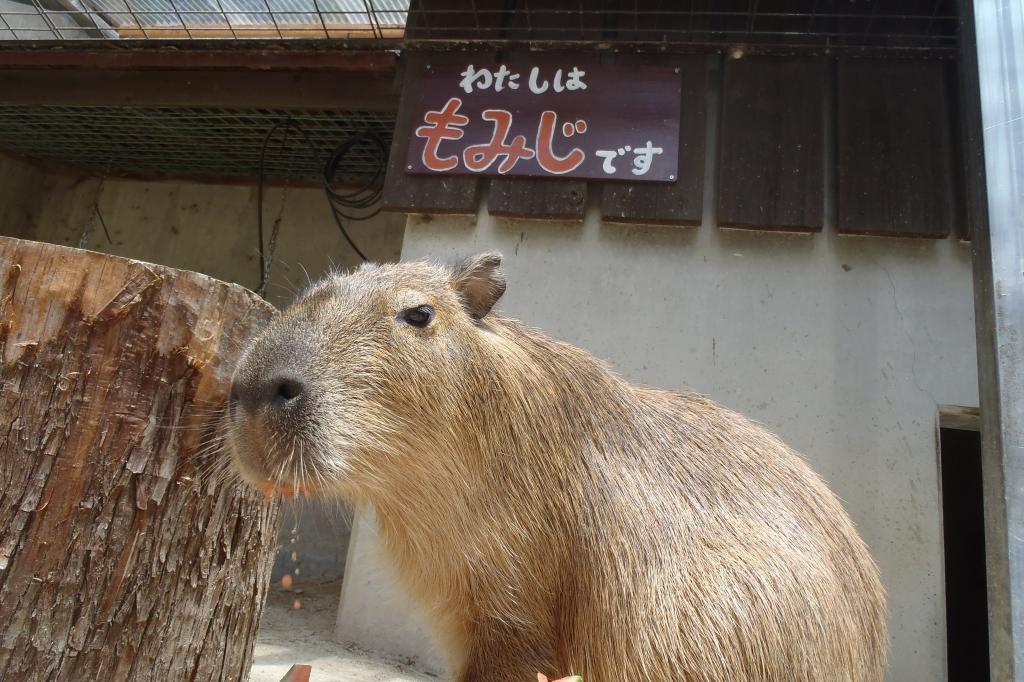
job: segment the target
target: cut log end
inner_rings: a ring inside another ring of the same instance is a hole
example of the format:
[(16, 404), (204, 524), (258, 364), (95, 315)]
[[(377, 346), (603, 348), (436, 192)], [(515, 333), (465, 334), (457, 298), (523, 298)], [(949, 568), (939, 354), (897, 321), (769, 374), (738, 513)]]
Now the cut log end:
[(197, 274), (64, 247), (0, 238), (0, 480), (0, 642), (0, 679), (46, 679), (241, 680), (247, 676), (275, 549), (279, 504), (265, 505), (260, 494), (207, 472), (221, 464), (214, 441), (203, 440), (215, 433), (232, 371), (245, 343), (271, 318), (272, 308), (246, 289)]

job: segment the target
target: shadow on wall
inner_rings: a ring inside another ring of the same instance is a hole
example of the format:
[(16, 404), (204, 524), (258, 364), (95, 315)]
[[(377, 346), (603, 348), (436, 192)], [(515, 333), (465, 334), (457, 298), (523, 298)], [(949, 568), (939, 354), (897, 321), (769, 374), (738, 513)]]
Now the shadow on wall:
[(339, 502), (328, 502), (320, 500), (298, 500), (294, 502), (286, 502), (281, 528), (278, 538), (278, 550), (272, 573), (272, 579), (277, 585), (285, 575), (291, 575), (295, 585), (299, 587), (305, 582), (334, 580), (343, 577), (352, 523), (352, 512)]

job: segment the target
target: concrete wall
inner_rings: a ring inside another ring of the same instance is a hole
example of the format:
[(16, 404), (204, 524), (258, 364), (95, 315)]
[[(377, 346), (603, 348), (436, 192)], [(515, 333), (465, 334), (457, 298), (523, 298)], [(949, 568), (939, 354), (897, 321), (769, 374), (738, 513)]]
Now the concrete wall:
[[(255, 289), (259, 282), (259, 271), (256, 232), (256, 188), (179, 182), (143, 182), (50, 174), (10, 157), (0, 156), (0, 234), (73, 246), (83, 245), (93, 250), (201, 272)], [(347, 268), (358, 264), (358, 259), (342, 238), (332, 219), (322, 190), (310, 188), (269, 189), (265, 198), (265, 229), (268, 236), (274, 221), (280, 219), (280, 237), (267, 296), (278, 307), (286, 305), (310, 277), (319, 277), (332, 267)], [(298, 503), (286, 513), (281, 536), (282, 551), (274, 571), (275, 578), (296, 566), (289, 557), (295, 548), (303, 579), (338, 578), (343, 574), (351, 517), (339, 506), (309, 502)], [(347, 225), (354, 241), (374, 260), (393, 261), (400, 257), (404, 217), (383, 214), (369, 221)], [(111, 236), (109, 242), (97, 215), (101, 215)]]
[[(32, 206), (22, 234), (38, 240), (78, 246), (86, 233), (85, 248), (202, 272), (255, 289), (259, 280), (256, 228), (256, 188), (251, 186), (117, 180), (38, 173), (33, 202), (22, 187), (0, 188), (0, 206), (21, 202)], [(280, 218), (280, 236), (267, 297), (274, 305), (286, 305), (307, 282), (306, 273), (315, 279), (332, 267), (348, 268), (360, 262), (340, 234), (331, 217), (322, 189), (312, 188), (269, 188), (264, 199), (264, 228), (268, 239), (273, 223)], [(391, 261), (399, 259), (404, 218), (383, 213), (372, 220), (348, 224), (353, 239), (375, 260)], [(110, 234), (109, 242), (95, 211), (97, 205)]]
[(0, 233), (16, 237), (26, 237), (35, 231), (35, 222), (41, 206), (42, 196), (41, 188), (44, 181), (44, 174), (33, 166), (9, 157), (0, 156)]
[[(890, 680), (904, 682), (945, 680), (943, 561), (936, 446), (937, 405), (977, 405), (970, 248), (951, 239), (940, 241), (839, 237), (830, 232), (812, 237), (719, 230), (708, 216), (700, 229), (605, 225), (591, 209), (582, 225), (494, 219), (483, 208), (477, 219), (409, 218), (402, 259), (431, 258), (448, 261), (489, 248), (503, 251), (509, 289), (498, 308), (605, 358), (630, 380), (658, 387), (695, 389), (760, 421), (805, 454), (843, 500), (879, 564), (888, 593), (892, 647)], [(350, 549), (349, 581), (363, 575), (362, 547), (373, 542), (361, 534)], [(409, 638), (403, 652), (431, 657), (429, 638), (420, 632)], [(354, 613), (366, 622), (386, 616)], [(403, 614), (390, 614), (391, 621), (405, 620)], [(382, 625), (367, 622), (368, 632)]]

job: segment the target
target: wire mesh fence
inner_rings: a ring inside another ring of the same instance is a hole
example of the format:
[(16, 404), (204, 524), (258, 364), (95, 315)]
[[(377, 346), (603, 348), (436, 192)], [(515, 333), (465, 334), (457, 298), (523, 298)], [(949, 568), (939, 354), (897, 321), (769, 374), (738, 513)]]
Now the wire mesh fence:
[(722, 45), (743, 44), (817, 48), (901, 49), (923, 51), (949, 51), (955, 48), (958, 21), (957, 0), (607, 0), (600, 2), (589, 0), (0, 0), (0, 40), (148, 39), (340, 39), (368, 44), (518, 44), (626, 43), (667, 49), (688, 45)]
[[(359, 111), (289, 111), (266, 109), (150, 108), (42, 106), (0, 106), (0, 149), (95, 175), (116, 175), (234, 179), (250, 182), (261, 173), (261, 152), (266, 141), (262, 172), (268, 178), (320, 181), (330, 152), (351, 136), (368, 132), (389, 144), (394, 124), (393, 114)], [(366, 143), (353, 148), (345, 157), (336, 179), (351, 182), (375, 173), (381, 164), (379, 150)], [(275, 124), (290, 119), (307, 133), (308, 138), (284, 129), (267, 140), (267, 133)]]

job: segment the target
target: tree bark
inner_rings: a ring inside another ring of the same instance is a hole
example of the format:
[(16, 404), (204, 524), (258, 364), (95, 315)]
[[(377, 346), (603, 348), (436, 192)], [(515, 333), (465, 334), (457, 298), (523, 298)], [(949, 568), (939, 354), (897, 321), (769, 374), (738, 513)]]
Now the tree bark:
[(210, 441), (240, 348), (272, 314), (272, 308), (247, 290), (203, 275), (62, 247), (0, 237), (0, 680), (242, 680), (247, 678), (274, 554), (279, 507), (202, 471), (204, 447), (214, 464), (224, 461)]

